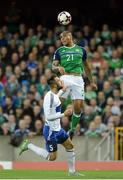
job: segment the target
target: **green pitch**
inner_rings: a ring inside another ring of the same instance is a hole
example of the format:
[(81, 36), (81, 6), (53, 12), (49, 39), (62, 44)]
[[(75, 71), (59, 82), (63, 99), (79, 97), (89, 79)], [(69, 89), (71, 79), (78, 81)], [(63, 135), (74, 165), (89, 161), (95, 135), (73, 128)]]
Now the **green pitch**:
[(103, 171), (99, 170), (91, 171), (79, 171), (84, 174), (85, 174), (85, 177), (81, 177), (69, 176), (67, 175), (67, 171), (60, 171), (38, 170), (0, 170), (0, 179), (123, 179), (123, 171)]

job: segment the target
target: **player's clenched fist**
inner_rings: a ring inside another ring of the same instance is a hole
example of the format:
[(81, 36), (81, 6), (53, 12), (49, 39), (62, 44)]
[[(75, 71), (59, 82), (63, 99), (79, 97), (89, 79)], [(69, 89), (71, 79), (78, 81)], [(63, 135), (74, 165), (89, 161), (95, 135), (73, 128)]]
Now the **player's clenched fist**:
[(64, 115), (67, 116), (71, 116), (72, 114), (72, 110), (71, 109), (67, 109), (66, 111), (65, 109)]
[(58, 69), (61, 75), (65, 74), (65, 69), (63, 67), (59, 66)]

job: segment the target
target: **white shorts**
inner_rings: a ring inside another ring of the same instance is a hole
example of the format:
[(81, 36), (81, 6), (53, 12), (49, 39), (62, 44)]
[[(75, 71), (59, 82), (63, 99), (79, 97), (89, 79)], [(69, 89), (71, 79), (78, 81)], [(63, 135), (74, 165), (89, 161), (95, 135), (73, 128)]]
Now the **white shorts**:
[(67, 75), (63, 75), (59, 78), (64, 82), (65, 86), (67, 86), (67, 90), (66, 91), (61, 97), (66, 99), (69, 95), (70, 95), (70, 96), (72, 100), (79, 99), (85, 100), (84, 99), (84, 82), (81, 76)]

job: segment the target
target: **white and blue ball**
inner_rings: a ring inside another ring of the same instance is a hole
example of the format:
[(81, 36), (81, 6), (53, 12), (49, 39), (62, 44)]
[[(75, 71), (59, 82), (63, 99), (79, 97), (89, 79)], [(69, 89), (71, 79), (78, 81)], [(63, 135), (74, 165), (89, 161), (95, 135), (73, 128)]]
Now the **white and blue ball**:
[(63, 11), (59, 13), (57, 18), (59, 23), (62, 25), (67, 25), (71, 22), (72, 18), (70, 13), (66, 11)]

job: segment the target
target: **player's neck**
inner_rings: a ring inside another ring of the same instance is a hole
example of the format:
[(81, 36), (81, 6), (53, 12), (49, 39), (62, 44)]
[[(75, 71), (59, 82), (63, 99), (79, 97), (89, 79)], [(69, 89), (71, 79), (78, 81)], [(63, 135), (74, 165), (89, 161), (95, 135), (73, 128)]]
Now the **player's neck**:
[(68, 44), (67, 47), (74, 47), (76, 45), (72, 42)]
[(54, 92), (52, 93), (57, 94), (58, 91), (57, 88), (51, 88), (51, 92)]

